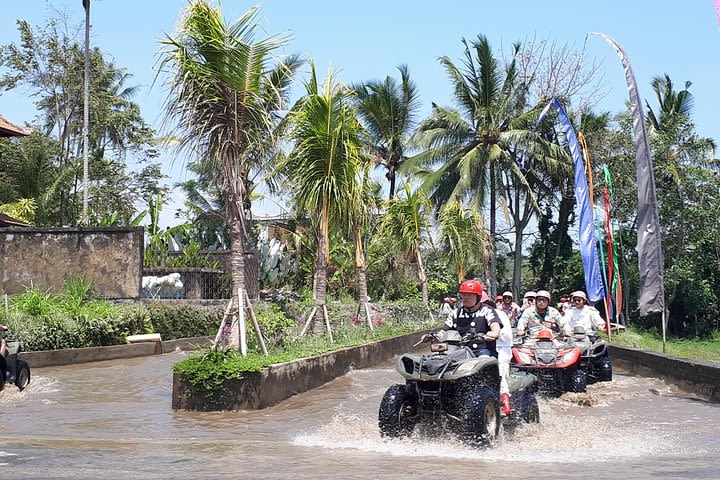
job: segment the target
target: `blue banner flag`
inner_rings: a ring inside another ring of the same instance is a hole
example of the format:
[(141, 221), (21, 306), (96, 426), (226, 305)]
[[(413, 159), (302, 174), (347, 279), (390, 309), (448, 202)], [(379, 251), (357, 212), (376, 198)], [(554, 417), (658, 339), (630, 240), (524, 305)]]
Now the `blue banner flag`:
[(558, 114), (574, 163), (574, 177), (576, 204), (579, 208), (579, 245), (584, 271), (586, 293), (589, 301), (594, 303), (606, 296), (601, 275), (595, 236), (591, 201), (589, 194), (584, 162), (577, 137), (568, 116), (560, 103), (554, 98), (551, 102)]

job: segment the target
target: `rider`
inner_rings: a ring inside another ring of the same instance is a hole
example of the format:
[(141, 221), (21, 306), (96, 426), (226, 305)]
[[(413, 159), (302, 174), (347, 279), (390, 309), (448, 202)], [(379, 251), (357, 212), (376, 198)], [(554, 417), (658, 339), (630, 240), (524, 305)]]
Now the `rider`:
[[(6, 342), (4, 338), (0, 338), (0, 373), (5, 376), (5, 370), (9, 369), (11, 373), (11, 377), (14, 377), (14, 373), (15, 369), (14, 359), (11, 360), (7, 358)], [(0, 332), (4, 332), (8, 331), (8, 327), (6, 325), (0, 324)], [(15, 378), (11, 378), (12, 381)]]
[(598, 310), (588, 304), (587, 297), (584, 291), (576, 291), (571, 294), (572, 307), (566, 310), (564, 316), (564, 320), (569, 324), (572, 329), (577, 326), (583, 327), (588, 335), (594, 335), (597, 331), (605, 327), (605, 323), (599, 314)]
[(517, 325), (517, 333), (520, 337), (524, 335), (527, 327), (529, 335), (536, 336), (539, 331), (543, 329), (550, 329), (556, 334), (560, 334), (564, 336), (572, 336), (572, 329), (569, 324), (554, 307), (549, 306), (551, 296), (549, 292), (540, 289), (535, 296), (535, 305), (528, 308), (524, 311)]
[(495, 310), (481, 302), (484, 287), (476, 280), (467, 280), (460, 286), (460, 298), (462, 305), (448, 316), (442, 328), (441, 333), (448, 330), (456, 330), (462, 336), (469, 334), (484, 334), (486, 338), (476, 339), (470, 346), (476, 356), (487, 355), (497, 357), (496, 340), (500, 334), (502, 325), (500, 318)]
[(520, 314), (520, 307), (513, 300), (513, 294), (509, 291), (505, 291), (501, 297), (502, 303), (498, 303), (498, 309), (505, 313), (508, 317), (510, 321), (511, 327), (515, 327), (519, 318)]
[(521, 314), (525, 309), (535, 305), (536, 292), (532, 291), (528, 291), (524, 296), (523, 299), (523, 303), (520, 309)]
[[(510, 394), (508, 381), (510, 365), (510, 361), (512, 357), (513, 335), (510, 319), (501, 308), (496, 308), (495, 311), (500, 319), (502, 324), (501, 331), (496, 342), (496, 349), (498, 353), (498, 368), (500, 376), (500, 395), (501, 409), (504, 415), (509, 415), (512, 411), (510, 404)], [(481, 297), (481, 302), (488, 306), (493, 306), (486, 293), (484, 291)]]
[(451, 299), (449, 297), (445, 297), (442, 305), (440, 313), (445, 316), (449, 315), (450, 314), (454, 311), (454, 307), (451, 303)]

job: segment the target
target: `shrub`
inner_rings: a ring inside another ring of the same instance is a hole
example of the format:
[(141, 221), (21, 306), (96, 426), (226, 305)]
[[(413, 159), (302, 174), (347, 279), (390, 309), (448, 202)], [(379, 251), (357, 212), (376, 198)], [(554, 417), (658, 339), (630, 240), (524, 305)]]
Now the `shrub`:
[(148, 307), (150, 321), (154, 332), (161, 334), (162, 338), (166, 340), (199, 336), (210, 336), (214, 337), (222, 319), (223, 307), (208, 307), (167, 305), (157, 302), (153, 302)]

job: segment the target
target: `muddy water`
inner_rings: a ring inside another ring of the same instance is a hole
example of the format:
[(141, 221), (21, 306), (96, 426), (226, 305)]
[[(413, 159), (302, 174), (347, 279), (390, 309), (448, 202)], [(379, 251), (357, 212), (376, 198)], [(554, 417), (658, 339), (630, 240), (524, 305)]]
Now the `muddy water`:
[(398, 379), (390, 364), (373, 369), (355, 371), (320, 388), (261, 411), (225, 413), (172, 412), (170, 365), (185, 357), (181, 352), (155, 357), (33, 370), (33, 383), (22, 393), (11, 387), (0, 393), (0, 478), (90, 478), (165, 479), (171, 477), (262, 479), (337, 479), (516, 478), (533, 479), (554, 478), (720, 479), (720, 406), (691, 398), (656, 380), (618, 375), (612, 383), (589, 386), (588, 395), (571, 395), (541, 402), (541, 424), (520, 427), (512, 435), (506, 434), (494, 449), (483, 451), (468, 449), (452, 438), (426, 437), (400, 441), (382, 441), (377, 431), (377, 409), (384, 390)]

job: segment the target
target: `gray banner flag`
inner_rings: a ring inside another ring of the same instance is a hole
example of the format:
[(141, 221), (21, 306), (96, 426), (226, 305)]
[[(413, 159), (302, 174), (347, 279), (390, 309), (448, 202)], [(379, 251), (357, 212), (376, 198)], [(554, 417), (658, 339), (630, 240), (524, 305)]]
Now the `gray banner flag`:
[(640, 280), (639, 307), (641, 317), (651, 313), (659, 313), (664, 311), (663, 258), (661, 243), (661, 231), (656, 196), (655, 182), (644, 116), (636, 82), (628, 57), (620, 45), (610, 37), (601, 33), (593, 32), (589, 35), (598, 35), (607, 41), (616, 51), (620, 58), (625, 72), (633, 121), (633, 134), (636, 150), (636, 169), (638, 193), (638, 241), (637, 245)]

